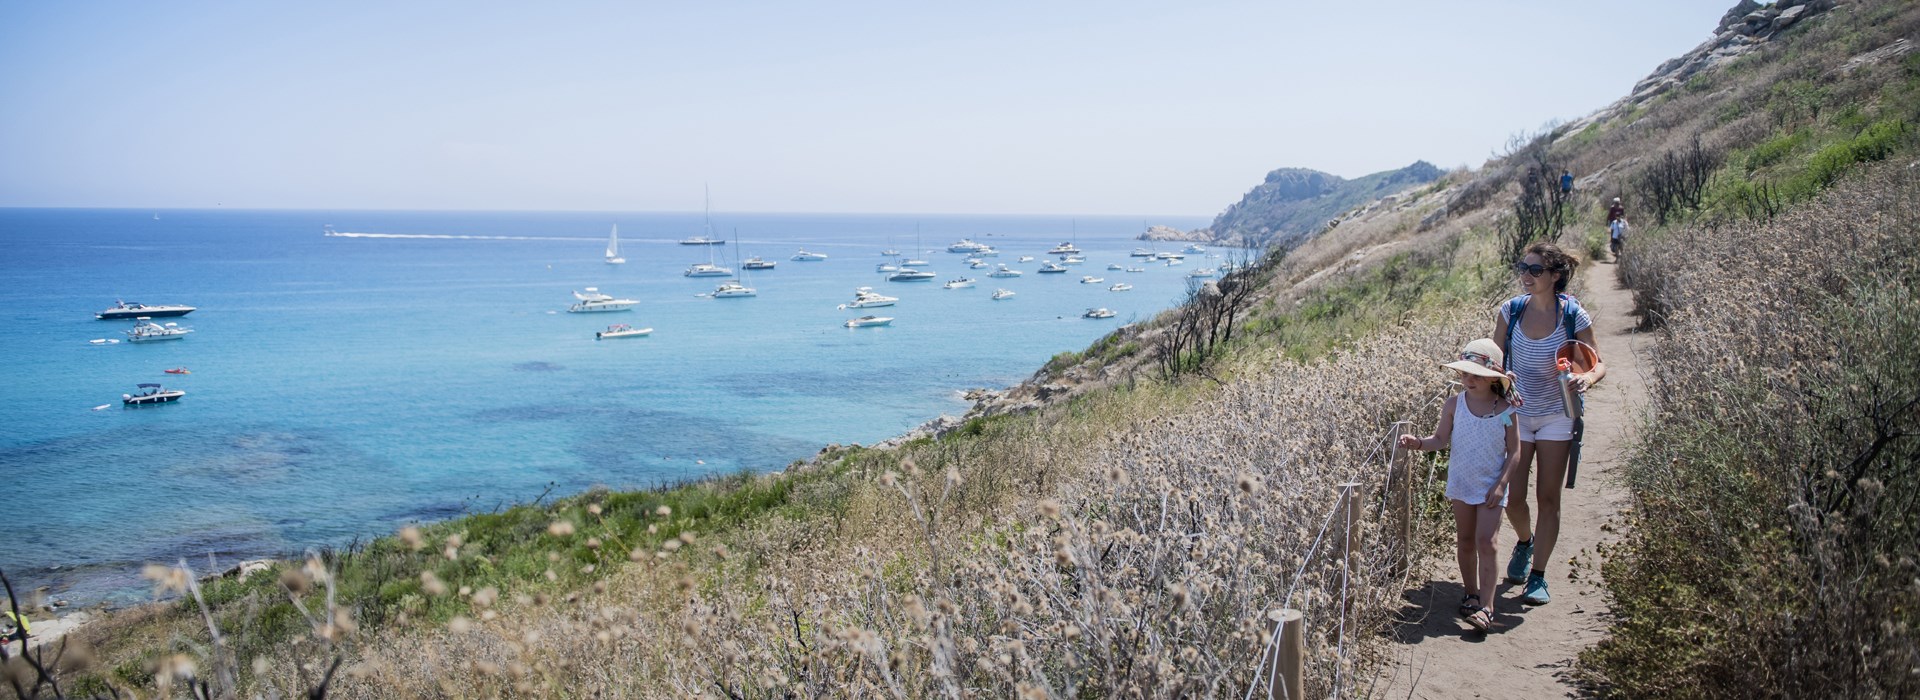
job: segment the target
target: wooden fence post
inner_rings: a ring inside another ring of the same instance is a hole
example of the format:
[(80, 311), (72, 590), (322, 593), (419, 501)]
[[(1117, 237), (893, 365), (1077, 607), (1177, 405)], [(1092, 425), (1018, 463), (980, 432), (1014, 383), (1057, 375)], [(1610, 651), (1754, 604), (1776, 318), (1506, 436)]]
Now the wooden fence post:
[(1284, 700), (1300, 700), (1304, 698), (1304, 649), (1303, 612), (1289, 608), (1280, 611), (1281, 630), (1277, 648), (1278, 657), (1275, 682), (1282, 687)]
[(1395, 574), (1402, 574), (1411, 569), (1414, 561), (1414, 545), (1412, 541), (1413, 465), (1412, 451), (1400, 448), (1398, 442), (1400, 436), (1412, 434), (1412, 424), (1402, 422), (1394, 432), (1393, 455), (1389, 472), (1389, 489), (1398, 532), (1398, 556), (1395, 561)]

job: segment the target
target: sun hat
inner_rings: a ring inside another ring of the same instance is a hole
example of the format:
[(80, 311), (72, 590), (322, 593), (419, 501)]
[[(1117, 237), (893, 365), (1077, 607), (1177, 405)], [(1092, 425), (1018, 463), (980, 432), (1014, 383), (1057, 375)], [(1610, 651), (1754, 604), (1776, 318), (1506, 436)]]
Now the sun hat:
[(1441, 364), (1444, 367), (1476, 375), (1505, 381), (1507, 377), (1504, 367), (1504, 353), (1491, 338), (1481, 338), (1470, 342), (1461, 349), (1458, 360)]

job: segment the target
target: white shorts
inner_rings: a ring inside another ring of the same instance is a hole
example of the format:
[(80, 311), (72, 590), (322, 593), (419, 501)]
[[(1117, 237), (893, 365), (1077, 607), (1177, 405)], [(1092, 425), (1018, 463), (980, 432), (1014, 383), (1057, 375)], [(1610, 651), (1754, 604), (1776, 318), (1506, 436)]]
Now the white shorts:
[(1541, 416), (1517, 415), (1518, 438), (1521, 442), (1530, 443), (1541, 441), (1571, 441), (1573, 437), (1574, 420), (1560, 413)]

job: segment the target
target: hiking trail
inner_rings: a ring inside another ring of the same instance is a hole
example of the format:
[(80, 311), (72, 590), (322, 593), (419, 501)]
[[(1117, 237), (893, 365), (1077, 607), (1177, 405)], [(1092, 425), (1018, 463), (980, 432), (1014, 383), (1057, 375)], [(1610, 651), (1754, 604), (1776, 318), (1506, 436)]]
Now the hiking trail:
[[(1389, 675), (1381, 678), (1380, 696), (1398, 698), (1552, 698), (1588, 695), (1569, 673), (1578, 653), (1605, 637), (1609, 608), (1598, 585), (1599, 571), (1595, 545), (1617, 537), (1601, 528), (1629, 503), (1629, 493), (1618, 475), (1640, 409), (1645, 403), (1646, 371), (1641, 364), (1651, 338), (1634, 330), (1631, 292), (1617, 281), (1615, 263), (1589, 263), (1584, 271), (1585, 293), (1579, 299), (1593, 317), (1595, 340), (1609, 372), (1588, 394), (1584, 445), (1575, 488), (1562, 491), (1562, 524), (1554, 558), (1547, 567), (1553, 602), (1543, 606), (1525, 606), (1518, 600), (1523, 586), (1500, 582), (1494, 604), (1497, 627), (1489, 634), (1476, 633), (1454, 611), (1463, 594), (1451, 550), (1434, 559), (1415, 587), (1403, 592)], [(1501, 530), (1498, 546), (1501, 572), (1516, 538), (1509, 524)]]

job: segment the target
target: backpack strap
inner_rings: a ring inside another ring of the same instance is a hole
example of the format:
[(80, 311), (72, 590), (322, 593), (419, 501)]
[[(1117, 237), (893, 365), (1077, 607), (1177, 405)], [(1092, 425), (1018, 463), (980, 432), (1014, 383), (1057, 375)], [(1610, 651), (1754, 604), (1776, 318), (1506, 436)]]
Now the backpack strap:
[(1571, 295), (1559, 294), (1557, 298), (1562, 310), (1562, 320), (1567, 342), (1577, 341), (1575, 327), (1577, 316), (1581, 309), (1580, 305)]
[(1529, 295), (1522, 295), (1508, 301), (1506, 307), (1508, 322), (1506, 337), (1502, 340), (1501, 347), (1502, 353), (1510, 358), (1512, 341), (1513, 336), (1519, 326), (1521, 317), (1525, 309)]

